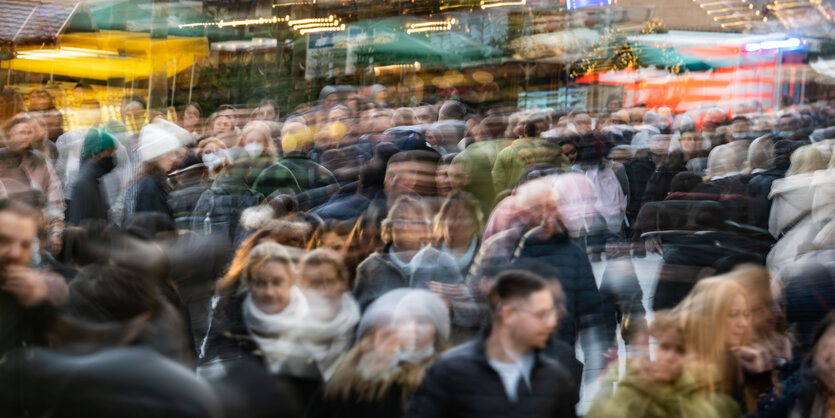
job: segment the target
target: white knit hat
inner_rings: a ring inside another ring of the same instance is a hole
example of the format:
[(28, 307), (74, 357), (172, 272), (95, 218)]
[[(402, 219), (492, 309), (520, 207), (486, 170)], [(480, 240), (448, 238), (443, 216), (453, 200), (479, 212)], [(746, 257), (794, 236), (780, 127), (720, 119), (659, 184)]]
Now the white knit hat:
[(140, 145), (138, 150), (140, 154), (142, 161), (145, 162), (177, 150), (189, 144), (191, 140), (191, 136), (186, 130), (171, 122), (163, 119), (159, 119), (141, 129), (140, 133)]

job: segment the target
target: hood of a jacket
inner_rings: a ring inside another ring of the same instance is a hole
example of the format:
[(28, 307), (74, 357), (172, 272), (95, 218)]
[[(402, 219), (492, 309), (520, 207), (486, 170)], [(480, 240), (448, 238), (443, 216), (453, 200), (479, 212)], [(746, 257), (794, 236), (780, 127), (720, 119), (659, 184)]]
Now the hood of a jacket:
[(772, 187), (769, 197), (773, 202), (769, 224), (769, 229), (773, 235), (777, 236), (792, 224), (797, 222), (810, 213), (812, 206), (814, 191), (811, 187), (813, 176), (801, 174), (774, 181)]

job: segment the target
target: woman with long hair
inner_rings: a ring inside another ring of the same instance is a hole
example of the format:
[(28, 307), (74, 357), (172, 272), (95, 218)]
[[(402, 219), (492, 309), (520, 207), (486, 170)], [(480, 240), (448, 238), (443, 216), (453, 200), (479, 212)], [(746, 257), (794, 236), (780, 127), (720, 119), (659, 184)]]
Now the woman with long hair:
[(443, 203), (433, 222), (432, 235), (433, 245), (454, 258), (462, 276), (466, 275), (478, 251), (484, 223), (481, 208), (479, 202), (466, 192), (456, 192), (449, 195)]
[(324, 387), (321, 402), (312, 402), (308, 417), (319, 418), (354, 417), (359, 418), (383, 417), (396, 418), (404, 415), (406, 407), (429, 365), (448, 347), (450, 328), (446, 305), (439, 297), (425, 290), (397, 289), (383, 295), (368, 308), (357, 329), (357, 343), (348, 351), (333, 377)]
[(400, 196), (394, 203), (381, 225), (381, 235), (384, 246), (364, 260), (357, 268), (357, 275), (353, 291), (361, 306), (365, 308), (384, 293), (397, 288), (426, 288), (433, 283), (459, 284), (463, 281), (454, 260), (449, 256), (428, 245), (430, 241), (430, 227), (429, 212), (423, 201), (411, 196)]
[(773, 367), (772, 358), (767, 350), (752, 342), (751, 307), (750, 297), (743, 287), (726, 275), (701, 280), (681, 303), (673, 309), (672, 313), (680, 318), (687, 347), (688, 365), (696, 379), (703, 383), (709, 392), (731, 396), (737, 403), (742, 411), (750, 411), (755, 407), (760, 396), (768, 392), (774, 385), (771, 372)]

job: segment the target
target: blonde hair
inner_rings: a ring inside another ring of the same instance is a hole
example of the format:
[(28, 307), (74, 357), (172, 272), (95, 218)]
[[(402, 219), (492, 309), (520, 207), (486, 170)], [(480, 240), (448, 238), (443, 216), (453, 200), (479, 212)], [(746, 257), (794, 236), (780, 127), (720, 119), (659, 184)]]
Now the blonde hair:
[(730, 144), (726, 144), (715, 147), (709, 154), (707, 164), (707, 174), (704, 180), (706, 182), (717, 176), (725, 175), (739, 171), (738, 162), (737, 149)]
[(753, 141), (750, 145), (748, 150), (745, 173), (750, 173), (755, 169), (769, 169), (774, 167), (774, 155), (773, 144), (771, 140), (768, 136), (764, 136)]
[[(774, 297), (771, 290), (771, 276), (769, 270), (762, 266), (754, 264), (745, 264), (739, 266), (724, 276), (738, 284), (745, 289), (749, 299), (749, 309), (755, 305), (754, 300), (756, 300), (763, 304), (765, 309), (769, 309), (774, 300)], [(752, 336), (762, 330), (752, 329)], [(757, 337), (768, 337), (765, 335), (757, 335)], [(771, 324), (776, 329), (777, 324)]]
[(333, 250), (325, 248), (318, 248), (309, 252), (303, 256), (299, 263), (299, 270), (303, 270), (308, 267), (313, 267), (321, 265), (331, 265), (335, 270), (339, 278), (347, 284), (349, 281), (349, 273), (343, 260), (343, 257)]
[(525, 114), (521, 112), (517, 112), (510, 115), (508, 119), (508, 123), (507, 127), (505, 131), (505, 138), (512, 139), (516, 138), (514, 131), (517, 126), (524, 123), (526, 118)]
[(210, 144), (214, 144), (220, 146), (223, 150), (227, 150), (226, 145), (219, 139), (215, 137), (211, 137), (200, 141), (196, 148), (197, 154), (202, 154), (203, 150)]
[(272, 242), (264, 242), (254, 247), (247, 256), (246, 263), (241, 275), (243, 282), (248, 285), (253, 277), (254, 272), (270, 262), (275, 262), (284, 265), (292, 274), (295, 273), (294, 265), (288, 252), (282, 245)]
[(388, 212), (387, 217), (382, 221), (380, 230), (381, 238), (384, 244), (391, 244), (393, 240), (392, 233), (393, 226), (392, 221), (401, 213), (408, 210), (414, 211), (428, 223), (430, 218), (427, 207), (422, 200), (406, 195), (399, 197)]
[(276, 153), (276, 148), (271, 136), (271, 127), (262, 121), (251, 121), (245, 125), (239, 136), (235, 146), (238, 147), (242, 147), (243, 139), (253, 132), (261, 136), (262, 143), (265, 144), (264, 152), (275, 157)]
[[(729, 317), (734, 299), (741, 294), (748, 301), (747, 293), (743, 287), (726, 275), (700, 280), (684, 300), (672, 310), (672, 314), (679, 318), (686, 342), (687, 354), (696, 373), (705, 378), (710, 390), (716, 392), (727, 388), (727, 373), (735, 370), (728, 370), (727, 359), (728, 348), (726, 340)], [(743, 338), (742, 345), (748, 344), (750, 340), (750, 326)]]
[(799, 174), (810, 173), (818, 170), (822, 170), (828, 168), (822, 152), (812, 145), (806, 145), (795, 150), (791, 155), (789, 169), (787, 170), (786, 177)]
[(477, 235), (480, 236), (483, 231), (484, 225), (484, 217), (479, 202), (468, 193), (459, 191), (451, 194), (444, 201), (438, 213), (434, 218), (432, 236), (436, 246), (444, 242), (445, 236), (448, 230), (448, 222), (455, 219), (450, 219), (450, 214), (456, 207), (460, 206), (464, 208), (472, 219), (474, 223)]
[(392, 123), (396, 126), (401, 126), (414, 125), (416, 121), (416, 114), (414, 110), (410, 108), (406, 107), (396, 109), (392, 115)]

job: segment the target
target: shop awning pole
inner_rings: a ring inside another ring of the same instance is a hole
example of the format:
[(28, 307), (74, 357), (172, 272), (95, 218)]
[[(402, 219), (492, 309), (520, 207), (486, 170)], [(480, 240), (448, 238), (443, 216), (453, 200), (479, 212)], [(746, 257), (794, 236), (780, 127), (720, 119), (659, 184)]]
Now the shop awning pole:
[(172, 78), (172, 92), (170, 104), (171, 107), (174, 107), (175, 95), (176, 82), (177, 72), (177, 57), (175, 57), (174, 62), (174, 74)]
[(190, 77), (189, 90), (187, 104), (192, 102), (192, 94), (194, 75), (196, 63), (196, 56), (193, 56), (192, 62), (191, 73)]

